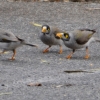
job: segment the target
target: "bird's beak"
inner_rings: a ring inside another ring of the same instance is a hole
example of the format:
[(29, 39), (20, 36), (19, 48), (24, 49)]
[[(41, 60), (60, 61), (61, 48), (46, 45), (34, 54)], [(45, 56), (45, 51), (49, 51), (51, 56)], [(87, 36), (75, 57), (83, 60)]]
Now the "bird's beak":
[(58, 33), (57, 32), (56, 37), (61, 38), (62, 38), (63, 33), (62, 35), (62, 33)]
[(46, 33), (46, 31), (47, 31), (45, 27), (42, 28), (42, 33)]

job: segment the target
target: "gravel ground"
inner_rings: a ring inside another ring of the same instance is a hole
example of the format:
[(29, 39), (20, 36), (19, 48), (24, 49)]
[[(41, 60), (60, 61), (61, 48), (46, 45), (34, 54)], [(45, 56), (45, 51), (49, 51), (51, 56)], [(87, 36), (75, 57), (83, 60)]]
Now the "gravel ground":
[[(47, 24), (51, 26), (55, 26), (68, 32), (79, 28), (88, 28), (92, 29), (97, 28), (97, 32), (96, 36), (100, 38), (100, 28), (99, 30), (100, 22), (99, 24), (100, 16), (100, 4), (92, 3), (71, 3), (73, 2), (66, 3), (34, 2), (36, 3), (30, 2), (27, 3), (23, 2), (7, 2), (6, 0), (2, 0), (1, 2), (0, 0), (0, 28), (2, 28), (8, 30), (12, 32), (16, 35), (22, 38), (31, 43), (36, 44), (40, 47), (38, 49), (24, 46), (17, 49), (16, 61), (9, 61), (8, 59), (12, 54), (12, 52), (0, 56), (0, 100), (100, 100), (100, 47), (100, 43), (92, 43), (89, 48), (91, 57), (87, 60), (84, 60), (83, 58), (85, 54), (85, 50), (77, 50), (72, 59), (70, 60), (66, 60), (66, 55), (68, 55), (70, 51), (67, 47), (63, 46), (63, 54), (58, 54), (59, 47), (55, 46), (51, 48), (49, 53), (44, 54), (43, 55), (42, 50), (46, 48), (47, 46), (42, 43), (39, 39), (39, 34), (41, 30), (39, 27), (37, 27), (33, 26), (29, 23), (33, 21), (40, 24)], [(38, 86), (38, 84), (40, 85), (42, 86)]]

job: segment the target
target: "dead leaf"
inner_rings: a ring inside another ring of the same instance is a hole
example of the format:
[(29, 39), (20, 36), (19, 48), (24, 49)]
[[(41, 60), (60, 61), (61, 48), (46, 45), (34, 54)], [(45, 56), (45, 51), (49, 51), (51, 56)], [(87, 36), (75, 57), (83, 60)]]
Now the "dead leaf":
[(50, 63), (46, 60), (45, 60), (41, 59), (41, 63)]
[(13, 93), (11, 92), (7, 92), (5, 93), (0, 93), (0, 97), (2, 95), (9, 95)]
[(64, 85), (60, 85), (56, 86), (56, 88), (59, 88), (63, 86)]
[(65, 86), (69, 87), (75, 85), (73, 84), (66, 84)]
[(100, 8), (85, 8), (88, 10), (100, 10)]
[(29, 23), (35, 26), (42, 27), (42, 25), (32, 22)]
[(86, 70), (67, 70), (63, 72), (70, 73), (93, 73), (93, 72)]
[(27, 86), (42, 86), (42, 84), (40, 83), (31, 83), (27, 84)]
[(14, 0), (6, 0), (9, 2), (14, 2)]
[(7, 51), (5, 52), (4, 53), (4, 54), (8, 54), (10, 52)]

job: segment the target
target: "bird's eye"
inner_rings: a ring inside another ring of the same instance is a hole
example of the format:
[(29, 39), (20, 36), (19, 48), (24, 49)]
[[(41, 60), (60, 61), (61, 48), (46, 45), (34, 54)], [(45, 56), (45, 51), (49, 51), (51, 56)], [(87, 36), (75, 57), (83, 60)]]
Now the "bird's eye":
[(68, 38), (70, 36), (67, 35), (64, 37)]
[(67, 37), (68, 39), (69, 35), (65, 33), (64, 35), (66, 39)]
[(50, 32), (50, 28), (47, 28), (47, 33), (45, 34), (49, 34)]

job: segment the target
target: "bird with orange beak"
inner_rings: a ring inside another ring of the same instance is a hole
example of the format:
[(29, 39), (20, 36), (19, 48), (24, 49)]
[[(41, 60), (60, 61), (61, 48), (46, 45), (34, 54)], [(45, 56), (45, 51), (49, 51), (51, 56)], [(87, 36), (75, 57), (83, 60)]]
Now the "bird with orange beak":
[(44, 50), (43, 49), (43, 53), (44, 53), (48, 52), (50, 47), (55, 45), (59, 45), (60, 48), (59, 53), (60, 55), (63, 51), (62, 48), (62, 44), (63, 44), (61, 39), (57, 37), (56, 38), (56, 34), (63, 32), (62, 31), (56, 28), (48, 26), (49, 25), (42, 25), (40, 37), (40, 40), (45, 44), (49, 46)]
[(87, 59), (90, 57), (89, 54), (88, 48), (91, 42), (100, 42), (100, 39), (98, 39), (95, 37), (93, 37), (93, 34), (97, 32), (95, 30), (85, 29), (79, 29), (72, 32), (68, 33), (60, 33), (56, 34), (56, 37), (61, 38), (63, 41), (66, 47), (70, 48), (71, 50), (72, 48), (72, 52), (65, 58), (69, 59), (73, 56), (73, 52), (74, 53), (76, 49), (86, 48), (86, 54), (84, 58)]

